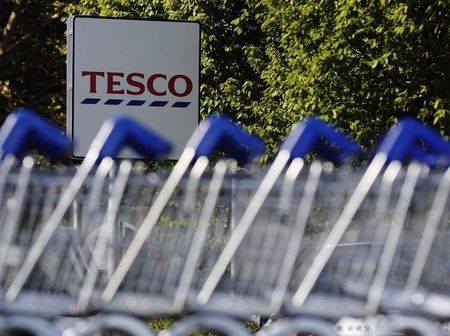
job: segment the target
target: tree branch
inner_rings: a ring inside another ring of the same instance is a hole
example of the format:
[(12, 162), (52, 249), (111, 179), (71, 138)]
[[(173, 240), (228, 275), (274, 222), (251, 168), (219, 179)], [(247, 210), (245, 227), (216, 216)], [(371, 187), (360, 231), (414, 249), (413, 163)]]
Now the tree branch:
[[(0, 57), (5, 54), (9, 52), (17, 47), (22, 43), (33, 36), (36, 32), (31, 33), (31, 32), (24, 35), (19, 38), (13, 43), (9, 42), (5, 49), (1, 50), (0, 53)], [(61, 19), (61, 13), (57, 13), (53, 14), (50, 18), (50, 20), (41, 25), (36, 33), (40, 33), (43, 29), (52, 24), (56, 21), (60, 21)], [(1, 41), (0, 44), (1, 46)]]
[(372, 61), (372, 58), (359, 46), (348, 36), (344, 33), (342, 33), (342, 35), (343, 37), (353, 50), (355, 51), (361, 56), (368, 61)]
[(7, 22), (5, 27), (4, 27), (0, 42), (0, 57), (2, 56), (9, 45), (10, 44), (14, 29), (17, 24), (18, 18), (20, 13), (21, 1), (19, 0), (13, 6), (11, 11)]

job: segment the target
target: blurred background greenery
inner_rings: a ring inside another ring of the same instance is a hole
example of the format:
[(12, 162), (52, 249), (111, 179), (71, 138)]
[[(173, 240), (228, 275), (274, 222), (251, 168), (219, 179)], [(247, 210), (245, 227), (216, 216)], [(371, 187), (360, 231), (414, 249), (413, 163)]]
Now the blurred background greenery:
[(294, 124), (306, 116), (315, 115), (335, 125), (358, 140), (367, 148), (372, 148), (378, 136), (404, 116), (416, 116), (436, 128), (444, 135), (450, 134), (450, 0), (177, 0), (79, 0), (0, 0), (0, 123), (15, 106), (31, 106), (64, 127), (65, 119), (65, 22), (68, 16), (77, 14), (140, 18), (185, 19), (200, 21), (202, 28), (201, 88), (201, 117), (214, 113), (225, 113), (265, 140), (269, 150), (265, 160), (271, 155)]

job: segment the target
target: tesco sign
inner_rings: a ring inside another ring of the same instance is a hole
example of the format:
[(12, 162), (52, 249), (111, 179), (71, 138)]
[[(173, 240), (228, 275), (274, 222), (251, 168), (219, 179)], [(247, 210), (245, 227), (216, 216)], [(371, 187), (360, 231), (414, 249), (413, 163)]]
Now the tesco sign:
[[(150, 94), (157, 96), (163, 96), (167, 95), (167, 89), (173, 96), (180, 97), (188, 96), (192, 92), (193, 84), (191, 79), (187, 76), (179, 74), (175, 75), (168, 79), (166, 74), (153, 74), (146, 78), (144, 74), (138, 73), (125, 74), (120, 72), (106, 72), (106, 93), (113, 94), (142, 95), (147, 89)], [(91, 71), (82, 71), (82, 77), (89, 76), (89, 93), (97, 93), (97, 77), (105, 77), (105, 72)], [(155, 82), (157, 80), (163, 81), (165, 88), (161, 90), (157, 90)], [(176, 80), (184, 82), (184, 88), (180, 90), (175, 87)], [(122, 82), (126, 77), (126, 82), (127, 88), (125, 89)], [(103, 86), (103, 92), (105, 87)]]
[[(79, 158), (85, 157), (90, 144), (104, 120), (114, 115), (125, 114), (134, 117), (171, 141), (175, 149), (170, 158), (177, 159), (198, 123), (199, 114), (200, 30), (198, 23), (187, 21), (162, 21), (123, 19), (98, 17), (74, 16), (69, 18), (68, 24), (67, 83), (67, 130), (77, 144), (73, 156)], [(129, 151), (123, 151), (119, 158), (138, 158), (137, 154)]]

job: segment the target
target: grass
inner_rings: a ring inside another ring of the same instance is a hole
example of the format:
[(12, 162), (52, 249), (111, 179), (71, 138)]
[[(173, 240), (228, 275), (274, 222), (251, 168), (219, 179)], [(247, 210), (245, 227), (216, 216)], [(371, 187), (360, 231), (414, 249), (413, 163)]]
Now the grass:
[[(152, 330), (156, 333), (169, 328), (176, 322), (176, 319), (168, 317), (158, 317), (160, 318), (155, 318), (149, 321), (149, 325)], [(192, 332), (191, 336), (218, 336), (218, 334), (212, 332), (206, 331), (197, 331), (193, 333)], [(254, 333), (258, 330), (258, 326), (254, 323), (248, 321), (245, 324), (247, 328), (250, 332)]]

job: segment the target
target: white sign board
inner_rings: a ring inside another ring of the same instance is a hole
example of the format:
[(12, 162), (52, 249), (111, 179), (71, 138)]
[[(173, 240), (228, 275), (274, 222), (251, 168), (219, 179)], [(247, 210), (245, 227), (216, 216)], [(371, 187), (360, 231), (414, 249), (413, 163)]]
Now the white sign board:
[[(199, 114), (200, 28), (198, 22), (178, 21), (162, 21), (76, 16), (68, 19), (67, 81), (67, 132), (75, 140), (74, 158), (83, 158), (87, 153), (90, 144), (105, 120), (115, 115), (126, 115), (134, 118), (170, 141), (174, 147), (169, 159), (177, 159), (193, 131), (198, 124)], [(120, 153), (119, 158), (138, 158), (137, 153), (127, 150)]]

